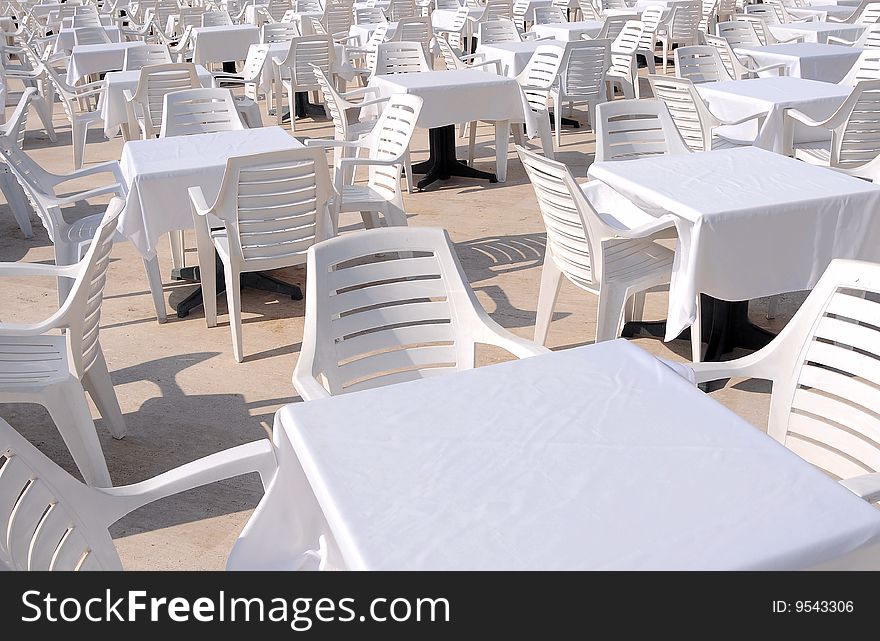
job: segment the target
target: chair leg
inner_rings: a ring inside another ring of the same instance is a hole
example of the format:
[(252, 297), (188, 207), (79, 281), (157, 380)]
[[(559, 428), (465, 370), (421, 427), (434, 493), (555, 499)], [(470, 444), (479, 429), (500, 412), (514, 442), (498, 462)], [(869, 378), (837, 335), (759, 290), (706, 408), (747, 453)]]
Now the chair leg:
[(536, 314), (536, 320), (534, 342), (540, 345), (546, 344), (549, 328), (562, 280), (562, 273), (552, 257), (545, 253), (545, 257), (541, 275), (541, 279)]
[(48, 98), (42, 98), (34, 103), (37, 111), (38, 116), (42, 123), (50, 142), (57, 142), (57, 135), (54, 128), (53, 120), (52, 103), (54, 100), (54, 90), (49, 93)]
[(414, 181), (413, 176), (411, 159), (409, 150), (406, 150), (404, 157), (404, 170), (406, 182), (407, 193), (412, 194), (414, 191)]
[(144, 265), (146, 273), (149, 287), (153, 300), (158, 322), (163, 323), (167, 321), (167, 315), (158, 258), (154, 257), (151, 259), (144, 259)]
[[(54, 246), (55, 260), (55, 264), (63, 266), (74, 264), (79, 262), (78, 249), (78, 244), (68, 241), (57, 239)], [(71, 290), (74, 283), (75, 279), (64, 277), (58, 277), (57, 280), (59, 307), (64, 303)]]
[(562, 105), (558, 95), (553, 95), (554, 107), (555, 133), (556, 145), (561, 147), (561, 139), (562, 117), (562, 111), (561, 109)]
[(79, 381), (73, 377), (48, 389), (41, 399), (42, 404), (46, 407), (83, 477), (87, 484), (97, 487), (111, 487), (112, 483), (97, 433), (85, 397), (84, 391)]
[(550, 124), (549, 115), (545, 112), (544, 116), (539, 118), (539, 132), (542, 144), (542, 150), (545, 157), (552, 160), (555, 159), (552, 134)]
[(468, 153), (468, 165), (473, 166), (475, 151), (476, 135), (477, 131), (476, 122), (471, 122), (469, 126), (470, 128), (469, 132)]
[(598, 305), (596, 343), (617, 338), (627, 298), (627, 292), (625, 288), (618, 286), (603, 286), (600, 291)]
[(768, 301), (768, 306), (766, 316), (766, 320), (772, 320), (776, 318), (778, 309), (778, 297), (774, 296), (771, 296)]
[(215, 327), (217, 323), (216, 260), (214, 246), (209, 236), (205, 239), (199, 238), (197, 244), (200, 280), (206, 324), (209, 327)]
[(702, 322), (700, 295), (698, 293), (696, 304), (696, 314), (695, 319), (691, 326), (691, 336), (692, 362), (697, 363), (701, 362), (702, 352), (702, 341), (701, 320)]
[(31, 208), (21, 187), (18, 183), (12, 176), (7, 167), (0, 167), (0, 187), (5, 197), (15, 219), (26, 239), (33, 237), (33, 230), (30, 219), (30, 214)]
[(126, 434), (126, 426), (103, 354), (100, 350), (93, 364), (84, 374), (81, 382), (98, 409), (102, 417), (107, 423), (112, 436), (116, 439), (122, 439)]
[(625, 318), (626, 321), (639, 321), (643, 319), (646, 294), (645, 292), (638, 292), (632, 296), (628, 302), (627, 311)]
[(377, 212), (369, 211), (362, 211), (360, 212), (365, 228), (368, 229), (374, 229), (380, 227), (380, 221)]
[(234, 359), (239, 363), (243, 361), (243, 353), (242, 334), (240, 278), (239, 271), (235, 269), (229, 264), (224, 264), (225, 277), (227, 301), (230, 327), (232, 335)]
[(84, 153), (88, 132), (88, 126), (84, 123), (77, 123), (75, 119), (72, 122), (72, 142), (74, 158), (74, 169), (81, 169), (83, 165)]
[(172, 265), (173, 269), (179, 269), (185, 267), (185, 249), (184, 234), (183, 230), (176, 230), (169, 233), (169, 237), (172, 259)]

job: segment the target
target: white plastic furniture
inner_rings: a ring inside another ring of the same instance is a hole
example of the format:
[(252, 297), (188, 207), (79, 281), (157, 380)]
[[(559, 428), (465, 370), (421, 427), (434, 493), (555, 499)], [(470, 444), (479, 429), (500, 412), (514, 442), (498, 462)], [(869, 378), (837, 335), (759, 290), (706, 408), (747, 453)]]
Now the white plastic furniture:
[(844, 85), (855, 86), (858, 82), (866, 80), (875, 80), (880, 79), (880, 52), (873, 50), (866, 50), (861, 53), (844, 78), (837, 84), (842, 86)]
[(428, 72), (432, 71), (425, 54), (422, 44), (418, 42), (397, 42), (393, 41), (380, 43), (377, 47), (375, 68), (373, 70), (373, 75), (387, 75), (399, 73)]
[(834, 22), (854, 24), (874, 24), (880, 22), (880, 3), (876, 2), (862, 2), (859, 7), (855, 8), (852, 14), (847, 18), (841, 19), (830, 16), (827, 19), (828, 22)]
[(676, 77), (685, 78), (696, 84), (711, 82), (717, 82), (733, 80), (729, 73), (716, 48), (709, 45), (698, 45), (686, 47), (677, 48), (674, 53)]
[[(657, 40), (657, 32), (660, 27), (665, 9), (660, 5), (649, 5), (642, 12), (639, 19), (643, 26), (643, 30), (640, 42), (637, 48), (636, 53), (645, 57), (646, 62), (649, 73), (655, 73), (655, 52)], [(619, 31), (612, 37), (616, 38)]]
[(605, 18), (601, 29), (595, 39), (608, 39), (612, 40), (616, 39), (623, 29), (628, 21), (635, 20), (638, 16), (610, 16)]
[[(804, 42), (804, 36), (802, 35), (779, 39), (769, 27), (767, 22), (759, 16), (745, 14), (747, 15), (737, 16), (737, 22), (749, 23), (757, 36), (758, 44), (765, 45), (782, 44), (792, 42)], [(725, 35), (720, 33), (717, 35)], [(754, 42), (749, 44), (755, 44)]]
[(390, 0), (388, 7), (384, 12), (390, 21), (398, 21), (403, 18), (413, 17), (417, 15), (415, 0)]
[(854, 41), (850, 41), (834, 36), (827, 36), (827, 44), (841, 44), (851, 46), (855, 48), (880, 48), (880, 23), (867, 25), (861, 36)]
[(755, 378), (772, 381), (768, 434), (809, 462), (841, 481), (844, 486), (869, 502), (880, 501), (880, 452), (876, 418), (880, 410), (880, 392), (874, 383), (880, 341), (877, 320), (880, 315), (880, 265), (866, 262), (834, 260), (795, 315), (768, 346), (747, 356), (726, 362), (692, 364), (697, 383), (732, 378)]
[(607, 102), (597, 107), (595, 162), (630, 159), (655, 155), (689, 153), (690, 151), (680, 134), (666, 106), (661, 100), (652, 99)]
[(346, 40), (349, 36), (349, 30), (353, 23), (353, 3), (349, 0), (330, 0), (326, 2), (323, 17), (321, 21), (326, 31), (337, 41)]
[[(455, 9), (456, 13), (451, 25), (446, 29), (434, 29), (435, 37), (439, 46), (441, 40), (446, 41), (452, 48), (460, 53), (464, 51), (465, 47), (465, 39), (470, 11), (469, 6), (459, 6)], [(458, 0), (450, 0), (457, 5)]]
[(297, 23), (293, 22), (288, 23), (280, 22), (266, 23), (261, 26), (260, 43), (269, 44), (279, 42), (288, 42), (295, 37), (301, 36), (300, 28)]
[(788, 109), (784, 112), (785, 126), (787, 130), (794, 126), (794, 120), (802, 126), (827, 130), (831, 133), (831, 141), (797, 143), (793, 144), (794, 157), (812, 164), (854, 170), (875, 160), (880, 154), (880, 79), (858, 81), (850, 95), (834, 114), (822, 121), (818, 121), (795, 109)]
[(166, 63), (144, 67), (140, 71), (140, 76), (137, 88), (133, 95), (126, 91), (126, 105), (129, 116), (129, 129), (133, 136), (139, 132), (144, 140), (157, 137), (161, 129), (165, 94), (186, 89), (198, 88), (202, 86), (196, 67), (191, 63)]
[(629, 309), (634, 318), (639, 318), (644, 305), (644, 292), (670, 283), (674, 252), (653, 242), (652, 238), (672, 225), (669, 217), (651, 218), (639, 228), (631, 229), (622, 224), (612, 226), (596, 210), (565, 165), (518, 147), (518, 153), (533, 186), (547, 233), (547, 241), (536, 313), (535, 342), (542, 345), (546, 343), (549, 328), (563, 276), (578, 287), (599, 296), (596, 342), (615, 339), (625, 318), (628, 301), (634, 299)]
[(501, 61), (496, 59), (490, 60), (483, 60), (484, 56), (480, 54), (460, 55), (460, 50), (456, 51), (453, 44), (444, 37), (438, 37), (436, 42), (447, 70), (454, 70), (471, 68), (478, 69), (484, 67), (491, 68), (497, 75), (502, 75)]
[[(244, 87), (244, 97), (256, 101), (260, 98), (260, 87), (271, 46), (267, 44), (251, 46), (240, 75), (226, 72), (213, 72), (215, 86), (222, 87), (229, 85)], [(272, 100), (275, 94), (270, 89), (267, 93), (267, 99)]]
[(614, 87), (619, 87), (625, 98), (640, 98), (640, 93), (636, 53), (644, 31), (644, 25), (640, 21), (628, 20), (621, 31), (611, 44), (610, 67), (606, 73), (606, 80)]
[(203, 27), (226, 26), (231, 26), (233, 22), (228, 12), (224, 10), (214, 10), (206, 12), (202, 15), (201, 26)]
[(592, 128), (595, 122), (595, 109), (597, 105), (608, 100), (606, 73), (611, 64), (610, 51), (611, 43), (607, 40), (592, 40), (590, 41), (575, 41), (566, 43), (565, 60), (559, 74), (559, 82), (551, 90), (550, 95), (553, 101), (554, 109), (556, 145), (561, 146), (562, 113), (566, 104), (570, 104), (572, 113), (576, 104), (586, 104), (588, 118)]
[[(4, 161), (0, 166), (0, 188), (13, 215), (25, 238), (33, 238), (33, 232), (30, 219), (31, 207), (21, 187)], [(29, 87), (25, 89), (12, 115), (4, 124), (0, 125), (0, 137), (21, 149), (23, 145), (30, 103), (37, 94), (37, 89)]]
[(657, 31), (657, 37), (662, 47), (662, 72), (665, 76), (667, 69), (667, 64), (669, 57), (673, 50), (673, 45), (684, 46), (700, 44), (699, 39), (701, 35), (699, 27), (702, 13), (700, 0), (693, 0), (688, 2), (676, 2), (670, 11), (667, 19)]
[(552, 5), (548, 7), (535, 7), (534, 12), (534, 24), (559, 24), (568, 22), (566, 15), (561, 8)]
[(243, 130), (245, 127), (239, 116), (234, 98), (230, 90), (219, 88), (199, 88), (165, 93), (162, 123), (159, 137), (180, 136), (226, 131)]
[(77, 46), (82, 45), (109, 44), (111, 40), (102, 26), (94, 26), (92, 27), (87, 27), (75, 28), (73, 31), (74, 42)]
[[(123, 570), (122, 565), (108, 530), (111, 525), (127, 514), (154, 501), (198, 487), (244, 474), (259, 472), (264, 489), (269, 486), (277, 466), (271, 441), (264, 439), (224, 450), (178, 467), (140, 483), (112, 488), (99, 488), (84, 486), (28, 442), (6, 422), (0, 419), (0, 525), (5, 535), (0, 542), (0, 566), (22, 571), (68, 571)], [(62, 417), (66, 425), (71, 421), (68, 417)]]
[(736, 79), (744, 79), (756, 77), (759, 73), (773, 70), (777, 71), (778, 75), (787, 75), (787, 67), (785, 63), (777, 63), (755, 68), (748, 67), (741, 61), (725, 38), (706, 34), (703, 37), (707, 44), (715, 48), (727, 71), (731, 78)]
[(675, 78), (657, 75), (649, 75), (648, 80), (655, 98), (664, 102), (682, 138), (690, 150), (696, 152), (735, 147), (750, 144), (750, 142), (736, 142), (715, 134), (717, 127), (740, 125), (757, 119), (759, 131), (766, 114), (753, 114), (734, 121), (726, 121), (712, 114), (691, 81), (685, 78)]
[(293, 373), (293, 384), (305, 402), (473, 368), (476, 344), (497, 345), (521, 359), (547, 351), (502, 329), (483, 309), (470, 287), (445, 229), (396, 227), (363, 231), (322, 242), (309, 249), (305, 325), (301, 352)]
[(717, 10), (719, 0), (702, 0), (701, 7), (701, 17), (699, 25), (699, 33), (712, 33), (714, 24), (717, 22)]
[(415, 16), (402, 18), (397, 22), (397, 26), (390, 40), (400, 42), (418, 42), (422, 47), (426, 57), (431, 60), (431, 43), (433, 36), (433, 31), (429, 17)]
[(173, 62), (169, 48), (163, 44), (150, 44), (139, 47), (126, 49), (122, 69), (124, 71), (139, 70), (146, 66), (161, 64), (169, 64)]
[(478, 40), (481, 45), (489, 45), (504, 42), (520, 42), (522, 38), (516, 27), (515, 23), (511, 20), (496, 20), (494, 21), (483, 21), (478, 23), (477, 36)]
[[(366, 227), (371, 228), (379, 226), (378, 214), (381, 214), (387, 226), (405, 226), (407, 222), (400, 183), (409, 145), (417, 123), (423, 102), (420, 96), (405, 94), (395, 94), (390, 96), (376, 123), (369, 132), (353, 141), (310, 139), (306, 141), (307, 146), (338, 147), (349, 149), (353, 154), (342, 156), (335, 168), (335, 189), (338, 196), (332, 213), (333, 235), (338, 228), (338, 213), (359, 212)], [(367, 167), (368, 177), (366, 184), (355, 184), (354, 178), (358, 167)], [(367, 152), (362, 157), (358, 155), (359, 151)]]
[[(223, 264), (234, 356), (237, 363), (243, 360), (241, 321), (240, 273), (266, 271), (305, 263), (307, 248), (331, 235), (329, 210), (332, 189), (324, 152), (319, 149), (298, 148), (229, 158), (217, 198), (212, 205), (208, 205), (200, 185), (188, 189), (196, 235), (206, 322), (209, 328), (216, 325), (216, 296), (215, 251)], [(208, 215), (221, 219), (224, 227), (218, 230), (210, 230)]]
[(356, 8), (354, 18), (354, 24), (360, 25), (367, 24), (378, 24), (387, 22), (386, 16), (382, 9), (374, 6), (375, 7), (362, 7)]
[[(87, 484), (108, 487), (112, 484), (84, 392), (88, 391), (114, 438), (124, 438), (125, 424), (98, 340), (101, 306), (116, 222), (125, 202), (115, 197), (110, 203), (85, 257), (78, 263), (64, 266), (20, 263), (0, 263), (0, 276), (64, 276), (77, 279), (57, 312), (42, 322), (31, 324), (0, 323), (0, 350), (9, 357), (0, 360), (0, 403), (38, 403), (47, 409)], [(64, 335), (55, 334), (54, 330), (64, 330)]]
[[(328, 77), (332, 77), (331, 70), (335, 57), (334, 42), (329, 34), (296, 37), (290, 41), (290, 47), (284, 59), (273, 57), (274, 73), (275, 77), (274, 96), (277, 124), (281, 126), (283, 118), (284, 92), (286, 91), (291, 114), (293, 115), (296, 92), (320, 91), (320, 86), (316, 83), (312, 65), (318, 66)], [(295, 131), (296, 118), (292, 116), (290, 120), (291, 130)]]
[(56, 71), (49, 65), (43, 65), (40, 70), (45, 70), (49, 82), (57, 95), (71, 126), (73, 156), (75, 170), (82, 167), (89, 126), (102, 123), (99, 111), (91, 111), (87, 109), (91, 98), (97, 98), (102, 94), (104, 87), (103, 82), (99, 81), (73, 87), (60, 77)]
[[(549, 110), (547, 104), (550, 92), (557, 82), (561, 66), (565, 56), (565, 50), (555, 45), (541, 45), (535, 51), (526, 67), (515, 79), (523, 91), (536, 123), (544, 155), (550, 158), (554, 158), (553, 142), (550, 121)], [(471, 125), (470, 132), (469, 159), (473, 159), (473, 150), (475, 143), (476, 127)], [(519, 133), (515, 131), (515, 137), (520, 138), (518, 142), (523, 142)]]

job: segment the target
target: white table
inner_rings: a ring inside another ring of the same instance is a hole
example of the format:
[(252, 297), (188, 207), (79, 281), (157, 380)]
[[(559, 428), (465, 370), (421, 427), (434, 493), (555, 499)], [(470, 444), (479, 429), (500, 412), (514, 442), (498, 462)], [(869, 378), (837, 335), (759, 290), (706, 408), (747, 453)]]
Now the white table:
[(500, 60), (503, 74), (513, 78), (523, 71), (537, 48), (557, 41), (546, 41), (526, 40), (521, 42), (512, 42), (496, 43), (492, 45), (478, 45), (475, 53), (482, 54), (486, 60)]
[(496, 174), (499, 182), (506, 181), (508, 144), (511, 123), (525, 123), (530, 136), (535, 129), (532, 112), (518, 84), (514, 79), (483, 71), (469, 69), (465, 70), (441, 71), (373, 76), (369, 82), (369, 86), (378, 88), (379, 98), (398, 93), (408, 93), (422, 97), (424, 102), (418, 121), (418, 126), (427, 129), (435, 129), (472, 121), (484, 121), (495, 122), (496, 134)]
[(800, 23), (778, 24), (768, 25), (773, 35), (780, 39), (787, 39), (803, 35), (805, 43), (820, 43), (827, 44), (827, 38), (831, 36), (851, 41), (856, 41), (866, 28), (863, 24), (849, 24), (822, 22), (804, 22)]
[(538, 38), (551, 38), (561, 41), (573, 41), (582, 40), (581, 35), (586, 35), (592, 38), (597, 36), (602, 28), (604, 22), (594, 21), (581, 21), (575, 22), (533, 25), (530, 31), (536, 34)]
[[(528, 22), (534, 22), (534, 10), (537, 8), (549, 7), (553, 4), (552, 0), (529, 0), (524, 13), (524, 20)], [(570, 4), (568, 8), (573, 8), (576, 6), (576, 2), (574, 5)]]
[[(265, 94), (272, 91), (275, 80), (275, 66), (271, 61), (275, 58), (285, 58), (290, 48), (290, 42), (270, 43), (267, 58), (260, 75), (259, 92)], [(335, 58), (331, 71), (348, 82), (355, 78), (355, 69), (349, 60), (347, 51), (344, 45), (334, 44)], [(251, 45), (252, 49), (259, 45)]]
[(845, 19), (852, 15), (855, 8), (854, 6), (848, 6), (829, 4), (824, 4), (812, 5), (808, 7), (786, 7), (787, 12), (795, 18), (813, 18), (820, 21), (826, 21), (829, 16), (839, 19)]
[[(756, 67), (782, 63), (786, 64), (787, 75), (826, 82), (838, 82), (846, 75), (863, 50), (858, 48), (835, 45), (811, 43), (793, 43), (762, 46), (737, 46), (734, 51), (741, 56), (747, 56), (753, 59)], [(775, 70), (771, 72), (761, 72), (765, 75), (777, 75)]]
[(233, 25), (229, 26), (199, 27), (192, 30), (193, 50), (193, 63), (198, 64), (245, 60), (250, 46), (260, 42), (260, 30), (252, 25)]
[(149, 259), (156, 255), (157, 243), (163, 235), (174, 230), (191, 229), (193, 225), (188, 193), (190, 187), (201, 186), (209, 203), (216, 199), (228, 157), (302, 147), (301, 143), (280, 127), (266, 127), (253, 129), (157, 139), (129, 141), (124, 145), (121, 162), (121, 170), (128, 184), (129, 191), (125, 208), (118, 222), (118, 231), (129, 240), (144, 257)]
[[(109, 137), (115, 136), (121, 127), (128, 124), (128, 119), (126, 107), (126, 100), (122, 92), (128, 90), (134, 93), (137, 88), (140, 76), (140, 69), (131, 71), (119, 71), (107, 73), (104, 79), (105, 83), (105, 89), (101, 96), (98, 106), (104, 125), (104, 133)], [(210, 72), (198, 64), (196, 70), (203, 87), (214, 87), (214, 79)]]
[(603, 182), (651, 215), (673, 214), (679, 239), (670, 288), (666, 340), (672, 340), (695, 319), (697, 295), (701, 293), (726, 301), (739, 301), (812, 288), (834, 257), (880, 261), (880, 187), (846, 175), (754, 147), (747, 147), (694, 154), (668, 155), (625, 161), (593, 163), (587, 175)]
[[(59, 52), (70, 52), (74, 46), (74, 34), (72, 28), (62, 28), (56, 40), (55, 50)], [(122, 37), (121, 30), (116, 26), (105, 26), (104, 30), (111, 42), (118, 43), (122, 41)]]
[(768, 114), (759, 133), (756, 121), (733, 127), (722, 127), (716, 130), (718, 134), (733, 140), (754, 141), (754, 145), (779, 153), (786, 153), (792, 142), (812, 142), (830, 139), (830, 131), (798, 125), (788, 134), (794, 137), (786, 141), (784, 133), (783, 120), (784, 110), (794, 108), (817, 120), (823, 120), (833, 114), (852, 91), (852, 87), (793, 77), (783, 76), (697, 84), (695, 87), (713, 114), (722, 119), (731, 121), (757, 114)]
[[(453, 30), (457, 11), (440, 9), (434, 10), (431, 14), (432, 29), (442, 31), (448, 31)], [(472, 20), (476, 20), (480, 18), (485, 10), (483, 7), (468, 7), (468, 17)], [(473, 23), (467, 22), (462, 28), (467, 32)]]
[[(351, 25), (349, 32), (350, 38), (357, 38), (357, 44), (360, 46), (365, 46), (375, 30), (379, 25), (379, 23), (366, 23), (358, 25), (356, 24)], [(387, 22), (386, 40), (391, 38), (396, 30), (397, 26), (397, 22)]]
[(122, 69), (126, 50), (145, 46), (143, 42), (118, 42), (120, 43), (85, 45), (77, 45), (72, 48), (67, 69), (67, 81), (72, 84), (91, 74), (103, 73)]
[(229, 557), (229, 569), (314, 569), (319, 536), (327, 537), (329, 569), (374, 570), (763, 570), (804, 569), (828, 562), (843, 565), (857, 552), (874, 553), (867, 562), (877, 567), (880, 513), (859, 498), (680, 377), (659, 360), (627, 341), (613, 341), (442, 376), (284, 407), (276, 414), (273, 435), (280, 469)]

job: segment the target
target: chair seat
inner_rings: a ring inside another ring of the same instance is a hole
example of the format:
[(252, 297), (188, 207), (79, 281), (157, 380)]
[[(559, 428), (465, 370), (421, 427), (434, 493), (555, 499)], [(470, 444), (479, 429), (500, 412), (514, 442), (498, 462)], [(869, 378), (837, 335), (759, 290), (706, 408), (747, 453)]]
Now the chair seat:
[(605, 269), (604, 278), (605, 282), (620, 281), (629, 281), (636, 283), (647, 281), (654, 281), (659, 279), (663, 282), (669, 281), (675, 255), (673, 251), (650, 240), (644, 239), (636, 240), (620, 239), (606, 242), (604, 247), (605, 255)]
[(799, 143), (795, 145), (794, 154), (795, 158), (814, 165), (825, 166), (829, 166), (831, 157), (831, 140), (805, 143)]
[(740, 142), (731, 140), (714, 134), (711, 141), (711, 149), (713, 150), (738, 148), (745, 146), (752, 146), (752, 144), (748, 142)]
[(349, 186), (344, 186), (341, 193), (340, 204), (341, 211), (350, 211), (357, 210), (358, 205), (382, 204), (387, 202), (387, 198), (375, 190), (365, 185), (351, 185)]
[(0, 335), (0, 389), (11, 390), (29, 387), (49, 385), (69, 379), (71, 375), (68, 362), (66, 337), (62, 336), (45, 335), (21, 337)]

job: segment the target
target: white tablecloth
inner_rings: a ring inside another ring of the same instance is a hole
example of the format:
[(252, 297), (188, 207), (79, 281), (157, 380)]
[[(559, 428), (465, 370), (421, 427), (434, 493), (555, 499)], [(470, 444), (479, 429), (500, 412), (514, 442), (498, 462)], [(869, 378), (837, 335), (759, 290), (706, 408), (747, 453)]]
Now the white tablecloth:
[(250, 46), (260, 42), (260, 30), (252, 25), (234, 25), (231, 26), (199, 27), (192, 30), (193, 47), (193, 63), (198, 64), (205, 64), (219, 62), (245, 60)]
[[(355, 41), (355, 42), (362, 46), (366, 45), (373, 32), (380, 25), (376, 23), (365, 23), (363, 24), (351, 26), (349, 32), (350, 37), (359, 39)], [(397, 22), (389, 22), (386, 34), (386, 40), (394, 35), (397, 26)]]
[(845, 19), (852, 15), (855, 8), (852, 6), (841, 6), (830, 4), (818, 4), (803, 8), (790, 6), (786, 8), (788, 13), (796, 18), (813, 18), (820, 21), (826, 21), (828, 16), (840, 19)]
[(603, 23), (598, 21), (579, 21), (581, 22), (559, 23), (553, 24), (533, 25), (530, 30), (536, 34), (538, 38), (551, 38), (561, 41), (571, 41), (582, 40), (581, 35), (586, 35), (590, 37), (596, 37), (602, 29)]
[[(447, 31), (451, 30), (454, 26), (455, 19), (457, 12), (455, 11), (442, 9), (440, 10), (434, 10), (431, 14), (431, 19), (434, 30)], [(469, 18), (475, 20), (481, 17), (485, 9), (481, 7), (469, 7), (468, 12)], [(467, 22), (463, 28), (466, 34), (469, 26)]]
[(880, 512), (734, 414), (636, 345), (619, 340), (322, 400), (287, 405), (276, 414), (273, 436), (280, 470), (229, 557), (229, 569), (292, 569), (317, 565), (307, 555), (323, 534), (330, 541), (328, 567), (358, 570), (773, 570), (810, 568), (874, 546), (880, 538)]
[[(266, 62), (262, 70), (260, 83), (258, 88), (261, 93), (266, 93), (271, 91), (275, 80), (275, 68), (272, 62), (273, 58), (285, 58), (291, 45), (287, 42), (269, 44), (269, 53), (267, 57)], [(332, 67), (332, 71), (347, 81), (353, 80), (355, 76), (355, 70), (349, 61), (347, 52), (344, 45), (334, 44), (335, 57), (335, 61)], [(253, 48), (258, 45), (252, 45)]]
[(542, 41), (528, 40), (521, 42), (497, 43), (493, 45), (478, 45), (475, 53), (482, 54), (486, 60), (500, 60), (502, 67), (502, 72), (509, 77), (515, 77), (524, 70), (537, 47), (556, 41)]
[[(136, 91), (140, 76), (140, 70), (128, 71), (108, 72), (105, 77), (105, 89), (100, 99), (98, 107), (104, 122), (104, 133), (109, 137), (115, 136), (123, 124), (127, 124), (127, 118), (126, 101), (123, 93), (126, 89), (133, 93)], [(209, 71), (198, 64), (196, 68), (200, 81), (204, 87), (214, 87), (213, 77)]]
[(854, 9), (860, 5), (862, 0), (818, 0), (814, 3), (809, 3), (813, 6), (817, 6), (834, 5), (840, 7), (849, 7)]
[(301, 147), (301, 143), (280, 127), (263, 128), (128, 142), (123, 147), (121, 169), (129, 187), (126, 206), (118, 222), (118, 229), (146, 259), (155, 256), (158, 240), (172, 230), (191, 229), (193, 225), (188, 190), (192, 186), (201, 186), (209, 205), (217, 197), (228, 157)]
[[(756, 47), (750, 46), (736, 46), (735, 51), (738, 55), (751, 57), (756, 68), (779, 63), (786, 63), (787, 75), (826, 82), (838, 82), (846, 75), (862, 51), (862, 49), (836, 45), (809, 43), (791, 43)], [(777, 74), (776, 70), (762, 73), (771, 76)]]
[(803, 35), (805, 43), (827, 43), (827, 37), (832, 36), (855, 42), (865, 29), (865, 25), (859, 24), (849, 24), (818, 22), (803, 22), (805, 23), (769, 24), (770, 31), (778, 38), (787, 39)]
[(108, 72), (122, 69), (126, 49), (145, 46), (143, 42), (118, 42), (120, 43), (85, 45), (77, 45), (72, 48), (67, 70), (67, 81), (72, 84), (82, 78), (91, 74)]
[[(718, 128), (716, 133), (734, 140), (755, 140), (755, 145), (779, 153), (784, 153), (787, 146), (783, 134), (783, 114), (786, 108), (795, 108), (818, 120), (823, 120), (833, 114), (851, 92), (851, 87), (792, 77), (784, 76), (697, 84), (696, 88), (713, 114), (725, 120), (738, 120), (753, 114), (768, 113), (760, 133), (756, 121), (740, 126)], [(794, 128), (794, 142), (810, 142), (830, 139), (830, 132), (819, 128), (811, 128), (801, 125)]]
[(666, 340), (672, 340), (695, 319), (696, 296), (701, 292), (723, 300), (739, 301), (812, 288), (833, 258), (848, 258), (880, 261), (880, 186), (751, 146), (696, 154), (670, 155), (626, 161), (593, 163), (587, 175), (607, 184), (650, 214), (674, 214), (679, 238), (670, 290)]
[[(55, 48), (56, 52), (70, 52), (74, 45), (74, 36), (73, 29), (63, 28), (58, 35)], [(104, 29), (111, 41), (118, 44), (122, 39), (121, 32), (118, 26), (106, 26)]]

